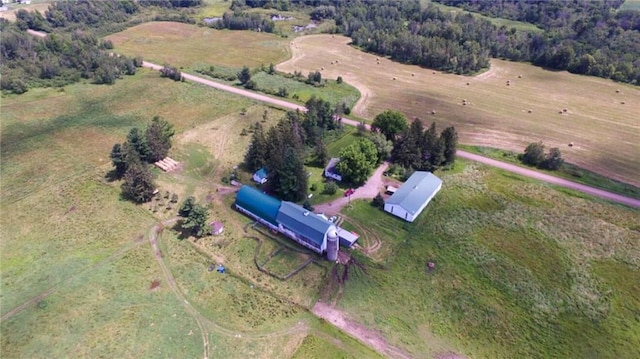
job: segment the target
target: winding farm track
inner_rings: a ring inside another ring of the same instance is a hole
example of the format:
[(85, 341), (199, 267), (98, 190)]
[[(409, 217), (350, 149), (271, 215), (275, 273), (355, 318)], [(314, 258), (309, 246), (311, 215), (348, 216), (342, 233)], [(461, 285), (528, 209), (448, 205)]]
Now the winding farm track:
[[(474, 154), (464, 151), (458, 150), (457, 155), (462, 158), (478, 162), (514, 173), (546, 182), (555, 185), (567, 188), (581, 192), (610, 201), (620, 203), (631, 207), (640, 208), (640, 200), (577, 183), (569, 180), (552, 176), (535, 171)], [(306, 111), (304, 106), (271, 97), (232, 86), (205, 79), (201, 77), (183, 73), (183, 77), (187, 80), (246, 97), (282, 108), (295, 110)], [(160, 70), (162, 66), (144, 61), (143, 66), (156, 70)], [(342, 123), (354, 126), (357, 126), (360, 122), (342, 117)]]

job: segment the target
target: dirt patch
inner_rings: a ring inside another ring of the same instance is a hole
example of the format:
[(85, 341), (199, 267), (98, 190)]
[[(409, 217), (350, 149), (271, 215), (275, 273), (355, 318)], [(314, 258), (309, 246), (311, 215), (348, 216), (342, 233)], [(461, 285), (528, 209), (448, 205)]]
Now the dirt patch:
[(156, 279), (154, 280), (153, 280), (151, 284), (149, 289), (153, 291), (153, 290), (157, 289), (160, 285), (160, 280)]
[(312, 309), (313, 314), (323, 319), (344, 331), (350, 335), (384, 355), (391, 358), (399, 358), (405, 359), (412, 358), (402, 350), (391, 345), (377, 332), (367, 328), (360, 324), (349, 319), (344, 313), (337, 309), (322, 302), (317, 302)]

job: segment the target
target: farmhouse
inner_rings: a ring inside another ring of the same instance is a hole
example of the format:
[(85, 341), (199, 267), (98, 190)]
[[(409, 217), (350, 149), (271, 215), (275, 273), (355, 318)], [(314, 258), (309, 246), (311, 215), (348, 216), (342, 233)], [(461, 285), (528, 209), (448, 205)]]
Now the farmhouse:
[(336, 167), (340, 160), (340, 158), (331, 158), (324, 170), (324, 175), (325, 177), (333, 179), (337, 181), (342, 181), (342, 176), (337, 172)]
[(250, 186), (242, 186), (237, 193), (235, 207), (241, 212), (252, 218), (273, 231), (280, 233), (319, 254), (326, 253), (329, 260), (337, 259), (338, 243), (350, 246), (357, 240), (358, 236), (339, 227), (322, 216), (311, 212), (294, 203), (286, 201), (280, 201)]
[(268, 173), (266, 168), (264, 166), (253, 174), (253, 181), (254, 181), (259, 184), (263, 184), (267, 182), (268, 178)]
[(429, 172), (423, 171), (417, 171), (384, 203), (384, 210), (409, 222), (413, 222), (424, 209), (430, 201), (441, 188), (442, 184), (442, 180)]

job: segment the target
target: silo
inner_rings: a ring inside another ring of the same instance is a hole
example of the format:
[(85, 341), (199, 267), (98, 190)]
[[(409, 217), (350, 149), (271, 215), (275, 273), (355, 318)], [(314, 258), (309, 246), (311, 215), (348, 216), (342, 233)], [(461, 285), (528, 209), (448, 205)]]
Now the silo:
[(327, 253), (327, 259), (334, 262), (337, 261), (338, 256), (339, 238), (336, 229), (332, 226), (329, 230), (327, 236), (327, 245), (326, 249)]

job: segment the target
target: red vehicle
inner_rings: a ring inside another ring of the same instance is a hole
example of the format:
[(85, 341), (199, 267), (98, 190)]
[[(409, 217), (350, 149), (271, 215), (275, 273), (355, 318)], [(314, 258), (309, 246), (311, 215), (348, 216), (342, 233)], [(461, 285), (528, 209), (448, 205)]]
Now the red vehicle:
[(350, 188), (346, 190), (344, 194), (344, 197), (348, 197), (352, 195), (355, 191), (355, 189), (351, 188)]

